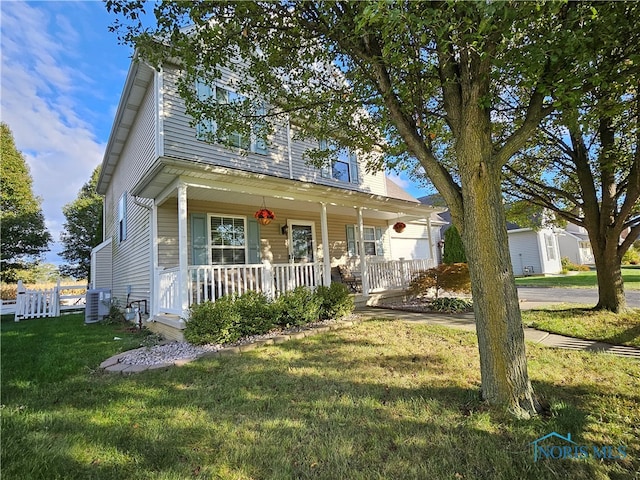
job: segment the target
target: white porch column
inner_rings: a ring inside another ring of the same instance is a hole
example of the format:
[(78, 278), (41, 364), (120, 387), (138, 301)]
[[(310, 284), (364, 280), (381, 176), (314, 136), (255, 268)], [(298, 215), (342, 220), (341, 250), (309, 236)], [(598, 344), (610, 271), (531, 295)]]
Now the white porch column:
[(321, 203), (321, 235), (322, 241), (323, 263), (323, 285), (328, 287), (331, 283), (331, 263), (329, 245), (327, 211), (326, 203)]
[[(187, 187), (184, 183), (180, 182), (178, 186), (178, 237), (179, 259), (179, 271), (180, 293), (179, 304), (182, 312), (182, 316), (186, 317), (188, 310), (188, 245), (187, 228), (188, 230), (187, 217)], [(181, 318), (181, 322), (184, 320)]]
[(158, 242), (157, 219), (157, 213), (158, 211), (156, 203), (154, 199), (151, 210), (151, 263), (152, 272), (151, 287), (150, 310), (150, 319), (153, 319), (159, 312), (159, 287)]
[(363, 295), (369, 295), (369, 284), (367, 263), (365, 251), (364, 236), (364, 223), (363, 218), (362, 207), (357, 207), (357, 213), (358, 235), (357, 240), (359, 245), (360, 259), (360, 267), (362, 282), (362, 291)]
[(433, 263), (433, 267), (436, 267), (438, 264), (437, 258), (434, 252), (434, 246), (432, 236), (431, 221), (429, 217), (427, 219), (427, 227), (428, 231), (427, 232), (428, 236), (429, 248), (430, 258), (432, 259)]

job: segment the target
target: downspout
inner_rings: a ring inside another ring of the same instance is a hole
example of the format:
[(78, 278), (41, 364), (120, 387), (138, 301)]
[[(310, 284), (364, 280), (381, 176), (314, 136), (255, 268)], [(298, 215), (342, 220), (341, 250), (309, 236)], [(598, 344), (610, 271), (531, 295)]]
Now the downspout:
[(293, 179), (293, 169), (292, 150), (291, 131), (290, 118), (291, 117), (287, 116), (287, 149), (288, 157), (289, 175), (289, 179)]

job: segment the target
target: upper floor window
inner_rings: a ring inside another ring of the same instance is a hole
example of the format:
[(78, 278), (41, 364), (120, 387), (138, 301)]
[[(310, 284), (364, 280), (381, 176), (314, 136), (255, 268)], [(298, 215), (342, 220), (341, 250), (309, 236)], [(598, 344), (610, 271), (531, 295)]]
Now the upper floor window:
[[(260, 133), (265, 129), (262, 128), (262, 121), (256, 121), (253, 126), (250, 136), (237, 132), (233, 132), (221, 139), (222, 143), (229, 146), (240, 148), (257, 153), (267, 154), (267, 144), (266, 140)], [(196, 91), (198, 99), (202, 101), (207, 101), (213, 97), (218, 104), (227, 104), (240, 103), (246, 100), (246, 97), (226, 88), (215, 85), (213, 87), (199, 81), (196, 84)], [(197, 137), (202, 140), (208, 140), (209, 136), (215, 134), (216, 130), (216, 122), (212, 119), (207, 119), (199, 122), (196, 127), (197, 133)], [(265, 107), (261, 104), (256, 106), (255, 110), (256, 116), (265, 115)]]
[(118, 238), (120, 242), (126, 240), (127, 236), (127, 192), (124, 192), (120, 198), (118, 205)]
[[(358, 174), (357, 157), (355, 153), (350, 151), (338, 150), (336, 159), (333, 159), (330, 166), (323, 167), (322, 172), (322, 176), (328, 178), (332, 178), (336, 180), (352, 183), (358, 183)], [(320, 140), (320, 150), (326, 150), (333, 147), (325, 140)]]

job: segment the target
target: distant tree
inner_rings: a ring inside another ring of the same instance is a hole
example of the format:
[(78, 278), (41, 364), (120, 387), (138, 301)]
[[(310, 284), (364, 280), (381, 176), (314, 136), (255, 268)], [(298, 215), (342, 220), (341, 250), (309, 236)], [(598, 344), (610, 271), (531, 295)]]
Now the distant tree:
[(459, 233), (455, 225), (453, 225), (445, 231), (444, 238), (444, 246), (443, 263), (447, 264), (460, 263), (467, 263), (464, 246)]
[(64, 247), (59, 255), (70, 263), (60, 266), (61, 274), (72, 276), (78, 279), (90, 279), (91, 250), (102, 241), (103, 217), (103, 200), (96, 190), (97, 183), (100, 172), (100, 165), (93, 172), (90, 180), (83, 185), (76, 199), (63, 207), (63, 212), (66, 218), (64, 225), (64, 230), (61, 234), (60, 239)]
[[(507, 196), (553, 213), (557, 221), (569, 222), (585, 228), (589, 237), (594, 256), (598, 281), (599, 300), (595, 308), (618, 312), (627, 308), (620, 263), (640, 233), (640, 116), (639, 74), (631, 72), (625, 76), (617, 75), (616, 65), (626, 61), (627, 56), (624, 52), (617, 55), (609, 54), (599, 69), (609, 72), (604, 83), (591, 93), (584, 95), (580, 108), (567, 108), (545, 121), (544, 127), (528, 148), (522, 150), (505, 170)], [(622, 36), (625, 42), (640, 43), (640, 31), (636, 31), (635, 42), (628, 36)], [(622, 235), (625, 230), (629, 235), (622, 241)]]
[(41, 199), (33, 195), (32, 187), (32, 179), (29, 168), (21, 152), (17, 150), (11, 129), (4, 123), (0, 123), (0, 132), (1, 155), (0, 164), (0, 226), (1, 230), (0, 261), (0, 278), (6, 282), (17, 282), (18, 271), (34, 267), (48, 249), (52, 238), (45, 226), (44, 216), (41, 209)]

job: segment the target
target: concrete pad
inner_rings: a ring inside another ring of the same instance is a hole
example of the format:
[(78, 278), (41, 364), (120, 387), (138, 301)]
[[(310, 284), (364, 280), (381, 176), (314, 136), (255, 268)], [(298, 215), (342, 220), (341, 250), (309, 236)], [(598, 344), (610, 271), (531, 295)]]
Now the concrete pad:
[(291, 339), (291, 336), (289, 335), (280, 335), (272, 337), (273, 343), (276, 344), (283, 343)]
[(289, 337), (292, 339), (301, 339), (305, 338), (306, 335), (305, 332), (297, 332), (289, 334)]
[(165, 363), (160, 363), (162, 364), (157, 364), (148, 366), (147, 369), (150, 370), (154, 370), (166, 368), (173, 366), (173, 364)]
[(257, 343), (251, 343), (247, 344), (239, 346), (240, 351), (242, 352), (246, 352), (254, 350), (260, 346), (262, 346)]
[(129, 365), (126, 369), (121, 372), (124, 373), (129, 374), (133, 373), (137, 373), (148, 370), (150, 366), (144, 365)]
[(228, 355), (240, 353), (240, 348), (238, 347), (226, 347), (218, 351), (219, 355)]
[(99, 367), (103, 369), (105, 369), (108, 367), (116, 364), (119, 363), (119, 358), (116, 356), (107, 359), (101, 363)]
[(184, 358), (176, 360), (172, 363), (176, 366), (182, 366), (192, 362), (196, 359), (193, 358)]
[(118, 363), (105, 368), (105, 372), (106, 371), (114, 373), (120, 373), (122, 372), (131, 366), (131, 365), (120, 363)]

